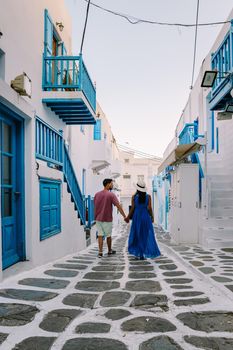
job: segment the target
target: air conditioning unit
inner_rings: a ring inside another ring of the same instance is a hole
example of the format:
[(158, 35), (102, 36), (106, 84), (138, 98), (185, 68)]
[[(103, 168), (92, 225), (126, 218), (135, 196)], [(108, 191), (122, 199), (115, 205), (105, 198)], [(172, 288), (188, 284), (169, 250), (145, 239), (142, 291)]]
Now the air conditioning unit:
[(13, 80), (11, 82), (11, 87), (17, 92), (21, 95), (25, 96), (29, 96), (27, 97), (31, 98), (32, 91), (31, 86), (31, 80), (27, 75), (25, 72), (24, 73), (18, 76)]
[(232, 119), (232, 112), (227, 112), (223, 111), (225, 112), (218, 112), (217, 115), (217, 120), (228, 120)]

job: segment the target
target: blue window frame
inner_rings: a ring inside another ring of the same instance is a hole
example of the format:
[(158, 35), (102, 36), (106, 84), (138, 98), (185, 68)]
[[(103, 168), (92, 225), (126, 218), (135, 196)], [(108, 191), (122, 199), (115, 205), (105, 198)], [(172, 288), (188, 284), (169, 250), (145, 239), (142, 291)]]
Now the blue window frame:
[(97, 119), (99, 120), (96, 120), (96, 124), (94, 126), (94, 140), (101, 140), (101, 119)]
[(54, 180), (45, 178), (40, 178), (40, 240), (43, 240), (51, 236), (61, 232), (61, 181)]

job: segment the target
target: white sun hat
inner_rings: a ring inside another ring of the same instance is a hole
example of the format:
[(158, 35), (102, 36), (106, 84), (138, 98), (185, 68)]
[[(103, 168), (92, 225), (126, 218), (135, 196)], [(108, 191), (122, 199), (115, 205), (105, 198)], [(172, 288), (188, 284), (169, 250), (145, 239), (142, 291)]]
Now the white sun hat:
[(142, 180), (138, 180), (137, 184), (136, 185), (136, 189), (141, 192), (146, 192), (147, 190), (145, 182)]

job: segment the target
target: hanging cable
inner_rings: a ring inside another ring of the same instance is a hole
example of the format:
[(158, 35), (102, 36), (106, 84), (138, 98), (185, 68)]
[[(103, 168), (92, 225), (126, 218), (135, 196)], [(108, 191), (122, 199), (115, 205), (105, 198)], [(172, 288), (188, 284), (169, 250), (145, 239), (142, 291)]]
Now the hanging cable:
[(149, 154), (138, 150), (133, 149), (133, 148), (122, 145), (118, 143), (117, 144), (117, 145), (119, 149), (120, 150), (130, 154), (133, 154), (138, 157), (142, 158), (146, 158), (154, 160), (156, 160), (160, 161), (161, 159), (161, 158), (154, 155)]
[(196, 55), (197, 41), (198, 25), (199, 9), (199, 0), (197, 0), (197, 4), (196, 19), (195, 35), (194, 46), (193, 62), (192, 75), (190, 89), (194, 88), (193, 87), (194, 76), (195, 70)]
[(101, 6), (94, 3), (89, 0), (85, 0), (83, 1), (88, 2), (93, 6), (103, 11), (111, 14), (117, 16), (121, 17), (125, 19), (131, 24), (136, 24), (143, 23), (156, 25), (167, 26), (189, 27), (211, 26), (216, 25), (221, 25), (226, 23), (230, 23), (232, 21), (222, 21), (206, 23), (192, 24), (177, 23), (161, 22), (143, 19), (139, 18), (126, 14), (111, 10)]
[(80, 54), (82, 54), (83, 47), (85, 35), (87, 23), (89, 11), (90, 4), (90, 0), (87, 0), (88, 4), (87, 3), (86, 15), (84, 27), (82, 38), (82, 40), (80, 50)]

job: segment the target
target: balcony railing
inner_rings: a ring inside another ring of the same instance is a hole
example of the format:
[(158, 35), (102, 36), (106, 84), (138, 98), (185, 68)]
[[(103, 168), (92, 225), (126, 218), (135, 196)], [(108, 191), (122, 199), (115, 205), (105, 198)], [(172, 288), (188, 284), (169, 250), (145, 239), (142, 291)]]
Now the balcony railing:
[(85, 96), (93, 110), (95, 113), (96, 107), (96, 90), (94, 85), (91, 80), (86, 67), (82, 59), (82, 56), (43, 56), (43, 90), (50, 91), (81, 91)]
[(220, 46), (216, 52), (212, 55), (211, 63), (212, 67), (212, 70), (217, 70), (218, 72), (217, 79), (216, 79), (212, 89), (212, 94), (214, 95), (220, 87), (221, 86), (223, 86), (229, 76), (230, 75), (228, 74), (233, 72), (233, 21), (232, 19), (231, 26), (231, 27)]
[(179, 136), (179, 144), (189, 144), (194, 142), (195, 138), (195, 125), (194, 123), (190, 123), (185, 125)]
[(63, 163), (63, 140), (62, 133), (58, 132), (52, 128), (40, 119), (36, 117), (36, 158), (49, 162), (62, 167)]

